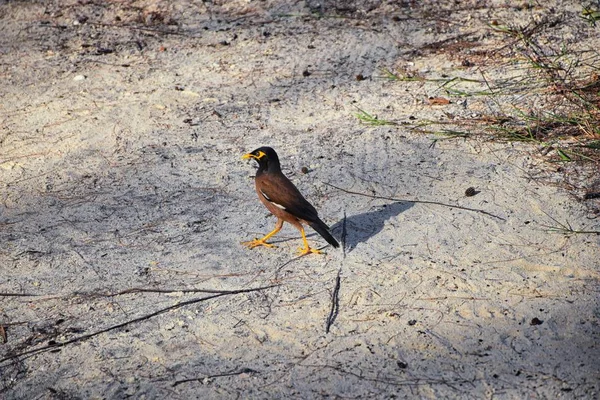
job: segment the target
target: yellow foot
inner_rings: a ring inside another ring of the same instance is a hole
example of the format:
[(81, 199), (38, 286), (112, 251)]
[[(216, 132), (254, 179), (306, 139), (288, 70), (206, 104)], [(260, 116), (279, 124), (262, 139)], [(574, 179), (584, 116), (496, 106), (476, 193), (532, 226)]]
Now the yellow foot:
[(271, 248), (276, 248), (276, 246), (272, 244), (268, 243), (262, 239), (259, 239), (255, 238), (254, 240), (250, 241), (242, 242), (242, 244), (250, 249), (260, 246), (263, 246)]
[(311, 248), (307, 246), (308, 247), (300, 248), (298, 249), (298, 253), (299, 257), (312, 253), (317, 254), (324, 254), (320, 250)]

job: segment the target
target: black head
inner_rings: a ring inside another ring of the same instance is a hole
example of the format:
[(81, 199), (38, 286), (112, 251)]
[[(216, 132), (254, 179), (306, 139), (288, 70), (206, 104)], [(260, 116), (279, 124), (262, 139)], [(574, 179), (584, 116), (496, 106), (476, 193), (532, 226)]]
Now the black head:
[(280, 171), (280, 165), (277, 153), (270, 147), (261, 147), (241, 157), (244, 159), (255, 159), (258, 163), (259, 167), (258, 172), (265, 172)]

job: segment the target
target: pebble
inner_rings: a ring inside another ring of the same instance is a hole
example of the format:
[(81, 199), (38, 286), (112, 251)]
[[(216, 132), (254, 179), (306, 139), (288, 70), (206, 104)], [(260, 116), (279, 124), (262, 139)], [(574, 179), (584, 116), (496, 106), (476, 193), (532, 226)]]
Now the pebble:
[(72, 79), (75, 81), (82, 81), (86, 79), (86, 76), (84, 75), (77, 75)]

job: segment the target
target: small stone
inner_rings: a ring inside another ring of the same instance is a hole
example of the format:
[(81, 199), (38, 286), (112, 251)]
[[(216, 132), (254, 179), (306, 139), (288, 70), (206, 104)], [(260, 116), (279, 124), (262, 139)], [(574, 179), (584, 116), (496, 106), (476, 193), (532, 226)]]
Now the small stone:
[(474, 196), (479, 193), (474, 187), (470, 187), (465, 190), (465, 196), (470, 197)]
[(86, 76), (84, 75), (78, 75), (73, 78), (74, 81), (82, 81), (86, 79)]

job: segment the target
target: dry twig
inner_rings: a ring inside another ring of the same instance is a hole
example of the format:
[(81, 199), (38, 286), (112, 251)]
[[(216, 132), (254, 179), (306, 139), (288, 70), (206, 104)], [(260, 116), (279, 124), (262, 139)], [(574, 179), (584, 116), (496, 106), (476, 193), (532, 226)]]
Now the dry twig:
[(38, 348), (11, 355), (0, 359), (0, 363), (8, 361), (25, 356), (30, 356), (44, 352), (67, 346), (67, 345), (83, 341), (107, 332), (115, 330), (142, 321), (147, 320), (170, 311), (201, 302), (228, 295), (253, 292), (264, 290), (278, 286), (278, 284), (256, 288), (226, 291), (222, 291), (218, 293), (207, 296), (186, 301), (167, 307), (161, 309), (149, 314), (111, 326), (89, 334), (76, 337), (66, 341), (58, 342)]
[(173, 387), (177, 386), (183, 383), (198, 381), (203, 381), (206, 379), (210, 379), (222, 377), (226, 377), (244, 374), (254, 374), (259, 372), (250, 368), (243, 368), (237, 369), (229, 372), (218, 374), (212, 375), (208, 375), (204, 377), (193, 378), (180, 380), (176, 381), (172, 384)]
[(330, 329), (336, 318), (339, 312), (339, 293), (341, 282), (340, 276), (341, 268), (338, 272), (335, 283), (335, 286), (332, 295), (330, 312), (327, 319), (326, 329), (326, 333), (329, 333)]
[(336, 189), (349, 194), (357, 195), (376, 199), (380, 199), (392, 201), (416, 203), (436, 205), (464, 210), (469, 211), (481, 213), (506, 222), (506, 219), (481, 209), (477, 209), (455, 205), (432, 201), (405, 199), (374, 195), (359, 192), (351, 191), (334, 185), (329, 183), (325, 182), (325, 184)]

